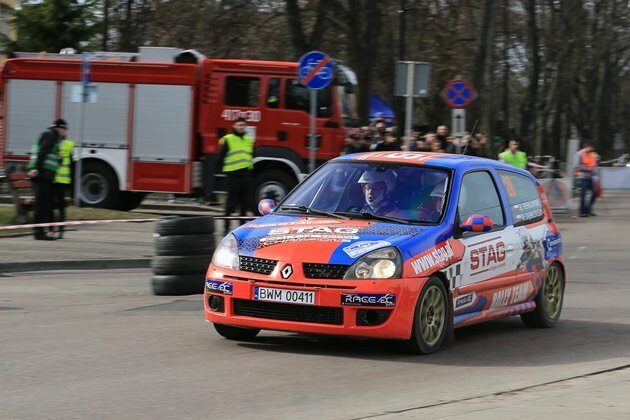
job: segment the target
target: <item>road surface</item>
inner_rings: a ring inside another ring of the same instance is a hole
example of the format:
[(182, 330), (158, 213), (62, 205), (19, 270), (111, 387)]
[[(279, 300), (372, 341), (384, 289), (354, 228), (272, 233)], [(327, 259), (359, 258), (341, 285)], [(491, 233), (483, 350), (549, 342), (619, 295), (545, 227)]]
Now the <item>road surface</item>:
[(458, 330), (454, 341), (437, 354), (423, 357), (402, 354), (389, 343), (267, 332), (251, 343), (222, 340), (203, 319), (201, 296), (157, 298), (149, 293), (150, 272), (146, 269), (21, 273), (0, 277), (0, 418), (176, 418), (221, 419), (250, 418), (403, 419), (426, 418), (630, 418), (630, 277), (626, 274), (630, 266), (628, 210), (630, 200), (626, 196), (621, 202), (611, 203), (596, 218), (567, 220), (562, 226), (569, 277), (562, 319), (557, 328), (546, 330), (527, 329), (517, 317)]

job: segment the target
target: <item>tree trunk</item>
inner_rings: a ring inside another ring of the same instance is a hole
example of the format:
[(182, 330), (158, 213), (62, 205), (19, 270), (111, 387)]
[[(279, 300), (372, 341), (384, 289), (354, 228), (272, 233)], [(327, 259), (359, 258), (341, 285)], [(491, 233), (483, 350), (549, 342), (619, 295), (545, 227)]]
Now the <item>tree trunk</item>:
[(531, 127), (536, 117), (535, 113), (538, 100), (538, 86), (541, 66), (539, 52), (539, 40), (536, 16), (536, 0), (525, 0), (525, 6), (527, 17), (528, 49), (527, 53), (529, 64), (529, 79), (527, 97), (524, 105), (521, 122), (521, 132), (523, 137), (531, 141), (535, 139), (533, 135), (537, 129)]

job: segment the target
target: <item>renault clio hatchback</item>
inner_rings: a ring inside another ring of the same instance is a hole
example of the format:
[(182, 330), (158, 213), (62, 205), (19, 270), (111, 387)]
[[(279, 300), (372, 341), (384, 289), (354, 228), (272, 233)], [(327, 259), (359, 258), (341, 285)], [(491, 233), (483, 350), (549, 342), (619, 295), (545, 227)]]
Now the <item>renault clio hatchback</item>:
[(518, 314), (528, 327), (551, 327), (560, 319), (566, 275), (562, 259), (562, 240), (541, 186), (528, 172), (491, 160), (457, 155), (408, 152), (373, 152), (343, 156), (328, 162), (303, 181), (279, 205), (264, 199), (259, 206), (265, 216), (244, 225), (227, 235), (216, 249), (205, 282), (205, 316), (219, 334), (229, 339), (251, 339), (262, 330), (273, 330), (402, 340), (413, 353), (426, 354), (436, 352), (451, 329)]

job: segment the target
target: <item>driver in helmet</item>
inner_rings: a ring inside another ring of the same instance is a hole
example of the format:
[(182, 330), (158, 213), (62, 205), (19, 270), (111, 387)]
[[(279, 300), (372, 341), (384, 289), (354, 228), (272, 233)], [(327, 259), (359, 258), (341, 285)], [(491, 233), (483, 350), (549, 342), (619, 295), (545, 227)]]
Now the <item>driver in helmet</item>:
[(441, 216), (446, 192), (446, 178), (432, 188), (428, 198), (418, 209), (418, 217), (420, 221), (438, 222)]
[(392, 194), (396, 183), (395, 176), (391, 171), (380, 172), (372, 170), (365, 171), (357, 182), (361, 185), (364, 198), (366, 203), (360, 211), (383, 216), (399, 217), (398, 212), (393, 199)]

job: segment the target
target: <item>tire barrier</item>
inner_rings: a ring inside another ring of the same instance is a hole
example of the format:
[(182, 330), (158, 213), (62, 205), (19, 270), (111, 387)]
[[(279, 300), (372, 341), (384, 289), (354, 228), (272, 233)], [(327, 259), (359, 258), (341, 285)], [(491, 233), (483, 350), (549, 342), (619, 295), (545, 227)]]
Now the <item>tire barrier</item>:
[(215, 248), (214, 227), (214, 218), (210, 216), (196, 216), (192, 217), (171, 217), (159, 220), (155, 223), (155, 256), (152, 262), (153, 275), (151, 283), (152, 290), (155, 295), (180, 295), (199, 294), (203, 293), (206, 272)]

